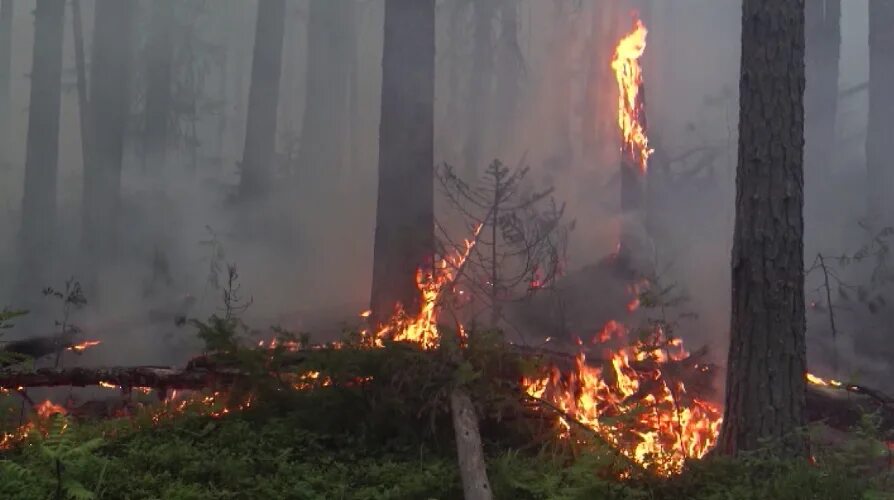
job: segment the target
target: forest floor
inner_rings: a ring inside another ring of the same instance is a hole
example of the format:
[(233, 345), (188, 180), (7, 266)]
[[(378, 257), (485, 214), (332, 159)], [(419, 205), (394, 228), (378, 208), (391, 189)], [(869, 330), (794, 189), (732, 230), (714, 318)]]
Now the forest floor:
[[(462, 499), (462, 489), (451, 443), (393, 435), (388, 439), (359, 425), (353, 432), (332, 433), (331, 422), (319, 422), (321, 407), (319, 400), (305, 412), (269, 408), (255, 409), (218, 417), (186, 414), (145, 427), (134, 426), (135, 418), (86, 423), (54, 417), (59, 430), (6, 453), (0, 465), (0, 499), (79, 498), (192, 500), (207, 499)], [(682, 474), (668, 479), (638, 474), (636, 479), (620, 480), (605, 465), (605, 453), (592, 449), (571, 454), (555, 449), (521, 449), (493, 439), (486, 442), (490, 479), (497, 499), (674, 499), (735, 500), (754, 499), (803, 500), (812, 499), (890, 499), (894, 493), (883, 491), (892, 484), (889, 472), (857, 458), (870, 452), (856, 430), (852, 442), (861, 443), (825, 456), (818, 464), (782, 462), (756, 458), (740, 460), (712, 459), (691, 463)], [(340, 418), (363, 418), (361, 413)]]

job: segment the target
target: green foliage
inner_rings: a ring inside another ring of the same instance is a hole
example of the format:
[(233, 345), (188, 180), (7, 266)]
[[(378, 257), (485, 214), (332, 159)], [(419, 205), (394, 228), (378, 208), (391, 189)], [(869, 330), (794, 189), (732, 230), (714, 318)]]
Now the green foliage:
[[(106, 462), (96, 457), (95, 452), (105, 443), (101, 437), (79, 440), (67, 430), (70, 424), (65, 416), (57, 413), (50, 417), (48, 428), (45, 437), (35, 436), (29, 447), (24, 450), (20, 458), (23, 464), (8, 460), (0, 461), (0, 476), (7, 479), (0, 488), (0, 494), (19, 495), (12, 498), (53, 498), (57, 500), (91, 500), (96, 498), (96, 492), (88, 488), (79, 476), (83, 476), (84, 471), (100, 466), (98, 474), (89, 481), (98, 489), (101, 485), (105, 470)], [(48, 492), (40, 495), (24, 496), (25, 492), (35, 493), (41, 490)]]
[(5, 308), (0, 311), (0, 330), (4, 330), (12, 328), (14, 325), (10, 321), (22, 316), (26, 315), (29, 311), (10, 309)]

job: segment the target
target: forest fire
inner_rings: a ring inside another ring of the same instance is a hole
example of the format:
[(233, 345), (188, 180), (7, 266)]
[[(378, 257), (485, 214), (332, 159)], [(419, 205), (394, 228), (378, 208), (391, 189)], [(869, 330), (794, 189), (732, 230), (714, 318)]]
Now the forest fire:
[[(401, 303), (397, 305), (395, 313), (390, 321), (379, 328), (371, 342), (375, 347), (382, 347), (384, 339), (417, 343), (424, 349), (436, 349), (440, 343), (440, 333), (437, 326), (439, 302), (444, 291), (453, 287), (464, 265), (475, 246), (483, 224), (478, 224), (474, 231), (472, 238), (464, 240), (463, 248), (454, 254), (437, 260), (431, 270), (418, 269), (416, 276), (417, 286), (421, 295), (420, 300), (420, 312), (414, 317), (407, 316)], [(370, 316), (367, 311), (360, 315), (364, 317)]]
[[(559, 417), (562, 438), (571, 438), (572, 424), (578, 424), (592, 431), (626, 457), (663, 475), (671, 475), (681, 470), (685, 460), (704, 456), (716, 442), (721, 423), (722, 411), (717, 405), (688, 395), (683, 382), (669, 380), (662, 371), (664, 363), (686, 359), (689, 355), (678, 339), (666, 339), (661, 329), (656, 329), (648, 342), (638, 341), (614, 351), (603, 366), (589, 365), (583, 350), (577, 354), (573, 368), (566, 373), (552, 365), (544, 377), (523, 380), (526, 393), (533, 398), (548, 403), (565, 414)], [(615, 335), (621, 330), (617, 322), (611, 322), (604, 330)], [(612, 335), (600, 335), (594, 341), (608, 340)]]
[(97, 345), (101, 344), (101, 341), (95, 340), (89, 340), (69, 347), (68, 346), (67, 350), (80, 353), (88, 349)]
[(616, 77), (619, 92), (618, 109), (618, 125), (622, 134), (623, 144), (622, 151), (629, 152), (638, 164), (640, 172), (644, 173), (647, 169), (649, 158), (653, 151), (650, 147), (643, 118), (644, 114), (644, 101), (641, 94), (641, 90), (644, 82), (642, 69), (639, 60), (644, 54), (646, 47), (647, 29), (641, 20), (635, 19), (633, 31), (622, 38), (617, 45), (611, 65)]

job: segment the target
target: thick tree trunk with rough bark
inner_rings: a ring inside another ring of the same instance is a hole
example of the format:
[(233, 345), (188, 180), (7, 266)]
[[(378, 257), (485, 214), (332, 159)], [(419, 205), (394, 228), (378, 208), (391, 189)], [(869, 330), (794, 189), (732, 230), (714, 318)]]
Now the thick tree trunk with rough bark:
[(168, 126), (172, 116), (172, 71), (174, 51), (172, 33), (172, 28), (175, 21), (175, 0), (154, 0), (152, 8), (153, 9), (146, 58), (146, 73), (147, 83), (144, 116), (143, 145), (143, 166), (160, 175), (153, 175), (152, 178), (160, 178), (166, 171), (166, 163), (169, 133)]
[(54, 238), (56, 232), (58, 159), (61, 98), (62, 55), (65, 5), (65, 0), (38, 0), (35, 12), (35, 39), (31, 77), (31, 91), (25, 165), (25, 180), (22, 212), (21, 241), (22, 262), (21, 273), (21, 284), (37, 290), (46, 285), (47, 269), (52, 259), (53, 250), (56, 246)]
[(259, 0), (257, 15), (245, 139), (242, 164), (240, 193), (243, 199), (261, 198), (269, 192), (273, 182), (279, 96), (285, 23), (285, 0)]
[(352, 68), (356, 51), (356, 31), (353, 2), (324, 0), (311, 0), (308, 27), (308, 57), (306, 103), (303, 119), (302, 138), (299, 154), (300, 171), (298, 177), (311, 184), (309, 189), (319, 189), (319, 183), (327, 179), (333, 179), (344, 173), (350, 160), (350, 148), (345, 147), (350, 136)]
[(10, 161), (9, 147), (10, 141), (11, 91), (11, 84), (12, 76), (11, 71), (12, 37), (13, 26), (12, 22), (14, 11), (13, 0), (0, 0), (0, 167)]
[(419, 310), (419, 292), (415, 281), (418, 267), (431, 265), (434, 248), (434, 91), (435, 69), (435, 0), (386, 0), (385, 27), (378, 178), (378, 194), (371, 307), (373, 323), (387, 321), (398, 302), (412, 315)]
[(869, 106), (868, 131), (866, 143), (869, 201), (869, 216), (876, 230), (894, 223), (894, 197), (891, 193), (891, 189), (894, 184), (894, 168), (891, 164), (891, 146), (894, 142), (894, 96), (894, 28), (894, 2), (886, 0), (869, 0)]
[(132, 39), (132, 17), (134, 10), (133, 0), (97, 0), (95, 7), (93, 49), (90, 83), (90, 117), (92, 128), (90, 152), (90, 163), (84, 166), (83, 215), (83, 244), (89, 278), (88, 284), (96, 286), (90, 280), (95, 280), (100, 265), (114, 260), (116, 256), (118, 216), (120, 211), (121, 181), (124, 141), (130, 106), (129, 82)]
[(806, 457), (807, 446), (799, 431), (805, 423), (806, 360), (803, 237), (803, 171), (804, 121), (803, 97), (805, 84), (804, 0), (744, 0), (740, 92), (739, 153), (736, 186), (736, 213), (732, 257), (732, 308), (724, 419), (718, 446), (719, 452), (731, 455), (762, 448), (766, 440), (772, 442), (772, 452), (780, 456)]

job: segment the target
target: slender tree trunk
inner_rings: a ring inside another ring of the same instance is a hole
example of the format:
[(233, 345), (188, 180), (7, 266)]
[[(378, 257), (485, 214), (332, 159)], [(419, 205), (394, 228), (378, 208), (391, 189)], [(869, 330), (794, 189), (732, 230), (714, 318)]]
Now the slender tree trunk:
[(806, 360), (803, 241), (803, 176), (805, 53), (804, 14), (805, 0), (744, 0), (740, 91), (739, 154), (736, 187), (736, 214), (732, 256), (732, 304), (730, 348), (727, 369), (726, 402), (718, 450), (728, 455), (763, 448), (769, 440), (770, 451), (780, 456), (806, 457), (807, 445), (799, 432), (805, 423)]
[(11, 83), (12, 77), (11, 70), (12, 38), (13, 26), (12, 22), (14, 11), (13, 0), (0, 0), (0, 168), (10, 162), (11, 156), (9, 151), (11, 128)]
[(84, 41), (81, 4), (80, 0), (71, 0), (73, 37), (75, 57), (76, 83), (78, 98), (80, 135), (81, 133), (82, 164), (85, 168), (90, 162), (90, 150), (92, 142), (92, 134), (93, 130), (90, 118), (90, 108), (88, 94), (88, 86), (86, 74), (85, 45)]
[(493, 496), (486, 470), (486, 466), (480, 433), (478, 419), (474, 405), (469, 394), (465, 389), (460, 387), (452, 390), (450, 397), (452, 419), (457, 448), (458, 459), (464, 494), (464, 500), (491, 500)]
[(491, 103), (493, 98), (494, 32), (494, 21), (497, 10), (497, 5), (494, 0), (477, 0), (473, 3), (474, 9), (474, 52), (472, 70), (470, 75), (469, 100), (470, 109), (464, 155), (465, 171), (470, 179), (474, 179), (477, 173), (483, 170), (481, 165), (484, 136), (489, 130), (487, 122)]
[(144, 117), (143, 144), (143, 168), (149, 167), (157, 174), (153, 178), (163, 177), (166, 171), (166, 163), (169, 133), (168, 128), (172, 115), (172, 71), (174, 50), (172, 28), (175, 21), (175, 0), (155, 0), (152, 5), (152, 15), (146, 60), (146, 74), (147, 82)]
[(308, 58), (306, 100), (302, 130), (302, 138), (299, 153), (300, 174), (309, 184), (310, 189), (318, 189), (321, 182), (334, 179), (343, 174), (350, 158), (346, 140), (350, 137), (351, 71), (356, 52), (356, 27), (353, 21), (353, 2), (325, 0), (311, 0), (308, 27)]
[(420, 304), (416, 281), (417, 267), (431, 265), (434, 248), (434, 138), (435, 24), (435, 0), (386, 0), (380, 135), (379, 176), (371, 308), (374, 322), (385, 322), (399, 302), (411, 314), (418, 312)]
[(869, 104), (868, 131), (866, 145), (870, 218), (876, 230), (892, 224), (894, 220), (894, 198), (891, 193), (891, 189), (894, 184), (894, 169), (891, 164), (891, 146), (894, 142), (894, 96), (891, 91), (894, 87), (894, 25), (894, 2), (883, 0), (869, 0)]
[(243, 199), (253, 199), (265, 196), (272, 186), (273, 181), (277, 126), (277, 110), (279, 102), (279, 91), (282, 68), (283, 43), (285, 24), (285, 0), (259, 0), (258, 6), (252, 67), (252, 75), (250, 87), (244, 150), (241, 167), (242, 175), (240, 188)]
[(511, 146), (511, 138), (516, 127), (517, 112), (525, 71), (525, 62), (519, 41), (519, 0), (501, 0), (500, 7), (500, 35), (498, 45), (496, 84), (495, 98), (497, 107), (495, 116), (498, 121), (494, 130), (500, 134), (498, 146), (502, 149)]
[(90, 117), (92, 129), (90, 152), (90, 161), (84, 169), (83, 214), (83, 246), (87, 262), (88, 284), (94, 285), (100, 265), (114, 261), (116, 256), (118, 217), (121, 208), (120, 195), (124, 140), (128, 120), (130, 99), (129, 85), (132, 33), (133, 0), (97, 0), (95, 6), (93, 50), (90, 83)]
[(25, 165), (25, 178), (21, 229), (22, 285), (38, 290), (47, 284), (44, 280), (48, 277), (47, 268), (51, 263), (56, 241), (58, 156), (61, 100), (61, 82), (65, 0), (37, 0), (35, 14), (35, 38), (31, 76), (31, 91)]
[(806, 4), (805, 20), (807, 85), (805, 95), (805, 162), (809, 171), (813, 172), (813, 177), (819, 181), (828, 179), (835, 156), (835, 148), (841, 38), (840, 24), (841, 16), (841, 0), (808, 0)]

